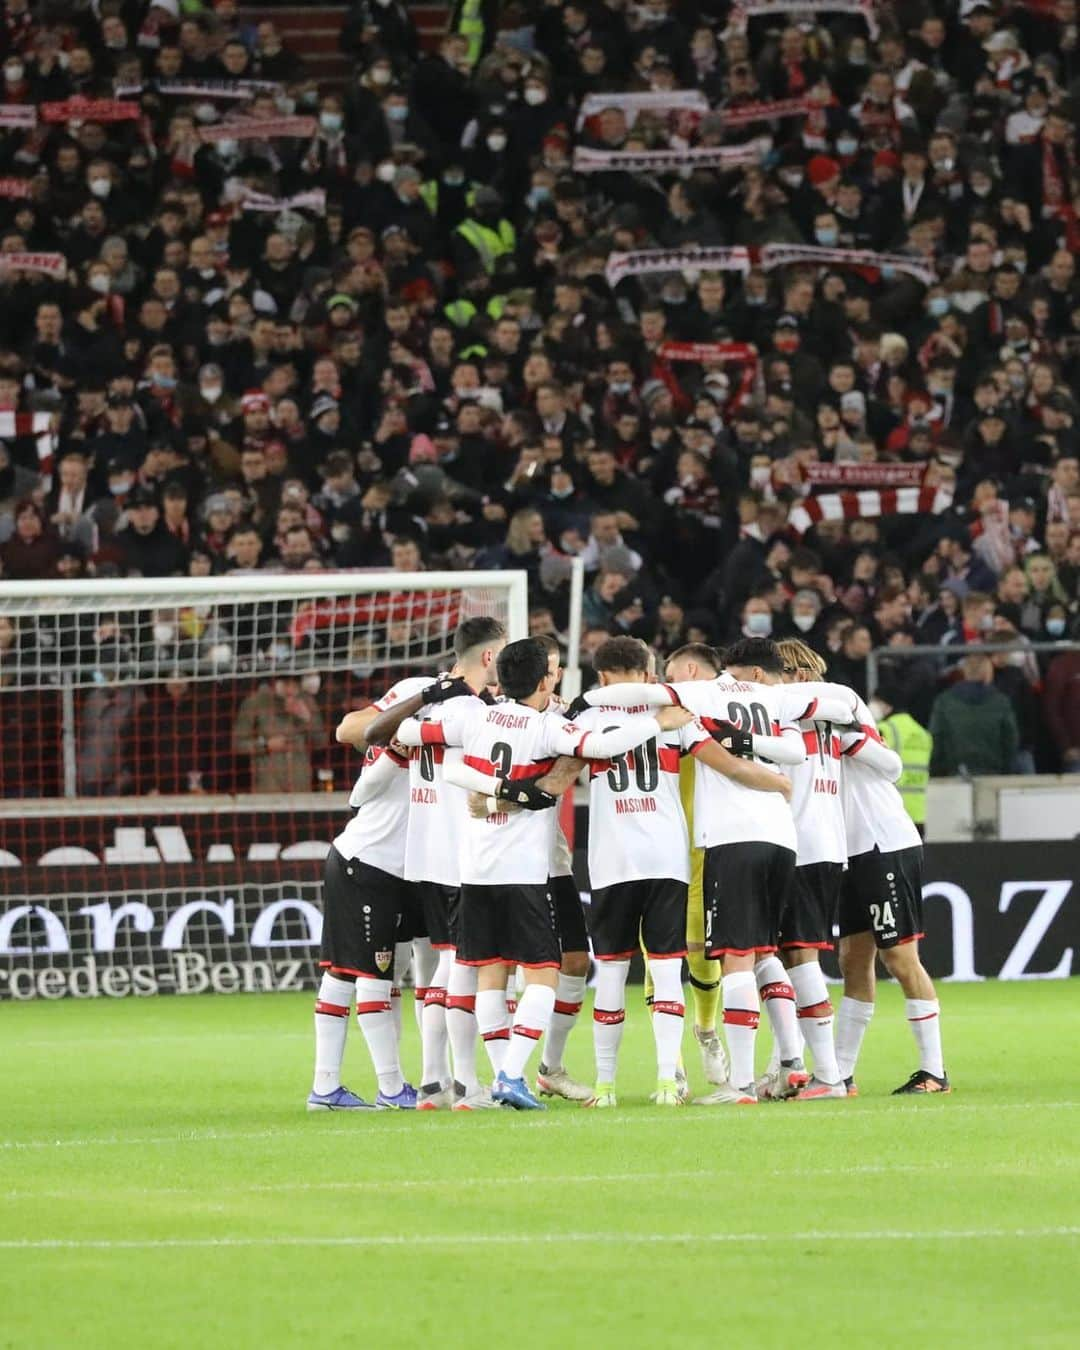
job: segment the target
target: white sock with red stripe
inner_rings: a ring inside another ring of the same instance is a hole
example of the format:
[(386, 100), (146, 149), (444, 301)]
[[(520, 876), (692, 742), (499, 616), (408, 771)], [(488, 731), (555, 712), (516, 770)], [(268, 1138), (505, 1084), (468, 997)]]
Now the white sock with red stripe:
[(649, 964), (654, 986), (654, 995), (652, 1007), (652, 1022), (657, 1058), (657, 1076), (659, 1080), (668, 1081), (674, 1080), (681, 1047), (685, 1010), (681, 977), (682, 958), (650, 959)]
[(945, 1076), (940, 1027), (940, 1006), (938, 1000), (906, 999), (905, 1004), (906, 1015), (919, 1052), (920, 1069), (940, 1078)]
[(523, 987), (520, 977), (520, 967), (514, 965), (508, 973), (506, 992), (507, 1011), (512, 1019), (517, 1008), (519, 994)]
[(315, 1066), (313, 1091), (324, 1095), (334, 1091), (341, 1086), (341, 1071), (346, 1041), (349, 1016), (353, 994), (353, 981), (336, 978), (327, 971), (322, 975), (315, 1007)]
[(496, 1074), (501, 1070), (510, 1036), (510, 1027), (505, 988), (489, 990), (480, 990), (477, 994), (475, 1003), (477, 1026), (492, 1068)]
[(800, 1057), (802, 1053), (802, 1041), (798, 1026), (795, 1001), (795, 991), (781, 960), (774, 954), (760, 958), (755, 965), (754, 972), (759, 990), (779, 1051), (781, 1061), (785, 1062)]
[(433, 982), (438, 961), (438, 954), (434, 951), (428, 937), (414, 939), (411, 945), (413, 980), (414, 980), (414, 1013), (419, 1033), (423, 1037), (424, 1009), (428, 990)]
[(614, 1084), (619, 1050), (623, 1034), (625, 1018), (625, 988), (630, 968), (629, 960), (610, 961), (606, 960), (597, 963), (596, 987), (593, 1016), (593, 1032), (595, 1063), (595, 1083), (600, 1084)]
[(381, 1091), (392, 1097), (402, 1090), (404, 1079), (401, 1071), (397, 1036), (391, 1009), (392, 1002), (390, 981), (361, 977), (356, 980), (356, 999), (357, 1019), (366, 1041)]
[(812, 1056), (815, 1077), (826, 1083), (837, 1083), (840, 1079), (833, 1036), (833, 1009), (830, 1001), (824, 976), (817, 960), (792, 967), (788, 973), (795, 991), (800, 1029)]
[(528, 984), (519, 1000), (503, 1065), (503, 1071), (508, 1078), (515, 1079), (523, 1077), (528, 1060), (550, 1024), (556, 999), (555, 990), (539, 984)]
[(730, 1062), (730, 1083), (737, 1088), (744, 1088), (754, 1083), (754, 1049), (760, 1014), (757, 984), (754, 971), (737, 971), (722, 978), (723, 1021)]
[(459, 964), (455, 961), (451, 965), (447, 986), (446, 1011), (446, 1027), (455, 1080), (463, 1085), (467, 1095), (476, 1091), (479, 1085), (476, 1066), (477, 1032), (476, 1002), (477, 976), (475, 968)]
[(421, 1028), (422, 1052), (421, 1085), (426, 1086), (442, 1085), (450, 1079), (449, 1053), (447, 1036), (446, 1009), (447, 986), (453, 962), (453, 950), (436, 951), (437, 963), (425, 995)]
[(835, 1026), (835, 1042), (838, 1067), (841, 1077), (846, 1079), (853, 1076), (863, 1039), (875, 1009), (875, 1003), (862, 1001), (844, 996), (836, 1013)]
[(587, 981), (586, 976), (572, 976), (560, 972), (555, 993), (554, 1009), (543, 1047), (542, 1062), (548, 1070), (553, 1072), (563, 1067), (563, 1061), (567, 1040), (577, 1021), (583, 1003)]

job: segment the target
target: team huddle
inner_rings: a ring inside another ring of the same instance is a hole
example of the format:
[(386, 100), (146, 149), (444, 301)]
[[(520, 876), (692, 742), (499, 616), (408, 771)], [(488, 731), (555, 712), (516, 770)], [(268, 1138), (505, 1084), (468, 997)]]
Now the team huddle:
[[(901, 986), (920, 1064), (898, 1093), (948, 1092), (935, 990), (920, 961), (922, 841), (895, 788), (902, 762), (882, 743), (867, 705), (848, 687), (823, 681), (824, 661), (802, 642), (743, 638), (722, 654), (697, 643), (674, 652), (658, 683), (653, 652), (636, 638), (612, 637), (593, 656), (599, 685), (567, 708), (554, 693), (561, 675), (557, 644), (541, 637), (508, 643), (497, 620), (477, 617), (459, 625), (454, 667), (446, 676), (402, 679), (371, 707), (345, 716), (336, 737), (365, 751), (364, 768), (350, 799), (356, 813), (330, 847), (325, 870), (322, 976), (315, 1009), (316, 1066), (308, 1110), (544, 1108), (538, 1097), (557, 1095), (593, 1108), (614, 1108), (630, 960), (643, 952), (656, 1060), (655, 1104), (676, 1107), (692, 1099), (682, 1056), (684, 1017), (683, 961), (688, 967), (696, 1040), (708, 1089), (693, 1104), (710, 1106), (784, 1099), (807, 1101), (856, 1096), (855, 1067), (875, 1003), (876, 956)], [(585, 772), (589, 776), (589, 928), (558, 819), (560, 797)], [(591, 958), (597, 970), (593, 1018), (595, 1070), (591, 1085), (575, 1081), (564, 1067), (565, 1046), (583, 1005)], [(379, 1086), (375, 1103), (365, 1102), (340, 1081), (353, 998)], [(407, 1082), (401, 1066), (399, 983), (411, 963), (423, 1054), (419, 1089)], [(835, 1016), (818, 955), (831, 947), (836, 924), (844, 995)], [(773, 1033), (772, 1059), (755, 1078), (755, 1045), (762, 1003)], [(479, 1042), (491, 1066), (491, 1088), (479, 1081)], [(526, 1070), (542, 1040), (534, 1093)]]

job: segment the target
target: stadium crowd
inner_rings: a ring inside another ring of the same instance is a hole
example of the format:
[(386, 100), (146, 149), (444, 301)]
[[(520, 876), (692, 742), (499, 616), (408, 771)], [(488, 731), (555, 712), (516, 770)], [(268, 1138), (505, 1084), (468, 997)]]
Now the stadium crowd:
[[(4, 0), (0, 17), (0, 578), (188, 576), (274, 570), (525, 568), (535, 635), (566, 631), (570, 557), (586, 559), (585, 658), (610, 634), (641, 636), (664, 657), (685, 641), (797, 636), (828, 658), (830, 676), (866, 694), (868, 652), (925, 643), (957, 648), (933, 659), (883, 661), (878, 703), (934, 725), (937, 773), (1080, 770), (1080, 654), (962, 656), (965, 643), (1075, 640), (1080, 596), (1080, 185), (1075, 126), (1080, 87), (1075, 0), (1024, 4), (929, 0), (868, 8), (706, 3), (462, 3), (447, 35), (425, 52), (401, 0), (361, 0), (346, 15), (340, 40), (354, 67), (346, 87), (319, 87), (271, 21), (248, 22), (232, 0), (102, 0), (81, 4)], [(33, 664), (34, 629), (0, 619), (0, 687)], [(287, 681), (260, 696), (291, 719), (309, 696)], [(300, 718), (316, 744), (341, 709)]]

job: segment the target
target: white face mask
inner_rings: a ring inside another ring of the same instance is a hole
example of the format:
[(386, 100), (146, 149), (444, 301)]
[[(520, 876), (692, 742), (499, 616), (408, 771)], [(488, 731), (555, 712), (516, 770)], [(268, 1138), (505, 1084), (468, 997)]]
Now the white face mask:
[(155, 642), (159, 645), (167, 645), (173, 642), (176, 634), (174, 625), (166, 622), (158, 622), (153, 625), (153, 634)]
[(97, 273), (90, 276), (88, 280), (89, 287), (99, 294), (108, 294), (110, 290), (110, 279), (108, 275), (103, 273)]
[(771, 478), (772, 471), (770, 466), (753, 466), (750, 472), (750, 482), (757, 486), (762, 486), (768, 483)]
[(408, 110), (407, 105), (388, 105), (385, 110), (387, 119), (397, 122), (403, 122), (406, 118), (408, 114)]
[(90, 192), (96, 197), (100, 199), (107, 198), (111, 191), (112, 184), (110, 178), (96, 178), (89, 181)]
[(500, 134), (494, 134), (486, 138), (486, 143), (490, 151), (497, 153), (503, 151), (507, 143), (507, 136)]
[(370, 75), (371, 82), (378, 86), (384, 86), (390, 84), (392, 77), (392, 72), (388, 69), (384, 67), (376, 67), (371, 70)]
[(341, 129), (343, 120), (341, 114), (336, 112), (324, 112), (320, 114), (320, 125), (324, 131), (335, 132)]
[(547, 98), (547, 92), (545, 89), (532, 86), (526, 88), (523, 96), (526, 103), (530, 106), (538, 106), (544, 103)]
[(809, 632), (813, 627), (816, 622), (816, 616), (809, 614), (792, 614), (792, 621), (795, 626), (800, 632), (805, 633)]
[(221, 385), (205, 385), (201, 387), (201, 393), (204, 399), (210, 403), (214, 403), (219, 400), (223, 393), (223, 389)]
[(4, 66), (4, 73), (6, 81), (13, 84), (19, 83), (23, 78), (25, 69), (22, 64), (12, 63)]
[(230, 159), (238, 153), (239, 145), (237, 141), (232, 139), (222, 139), (216, 143), (218, 152), (221, 157), (225, 159)]
[(755, 612), (747, 615), (744, 626), (746, 631), (749, 635), (759, 637), (770, 637), (772, 630), (772, 619), (770, 614), (763, 612)]
[(376, 170), (376, 176), (379, 181), (389, 184), (393, 182), (396, 171), (396, 167), (392, 161), (380, 164)]

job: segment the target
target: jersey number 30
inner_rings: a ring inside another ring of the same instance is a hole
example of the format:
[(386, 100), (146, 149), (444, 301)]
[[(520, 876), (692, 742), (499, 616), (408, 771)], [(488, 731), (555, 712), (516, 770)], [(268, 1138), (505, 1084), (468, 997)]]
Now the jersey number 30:
[[(642, 793), (654, 792), (659, 782), (659, 760), (656, 739), (650, 739), (633, 751), (633, 773), (637, 788)], [(611, 756), (607, 777), (610, 789), (614, 793), (626, 792), (630, 785), (630, 770), (627, 753)]]

